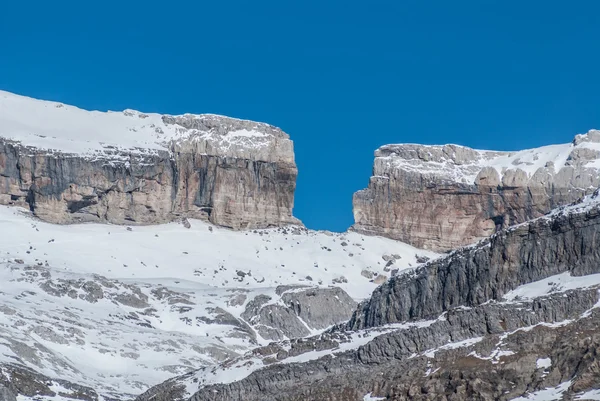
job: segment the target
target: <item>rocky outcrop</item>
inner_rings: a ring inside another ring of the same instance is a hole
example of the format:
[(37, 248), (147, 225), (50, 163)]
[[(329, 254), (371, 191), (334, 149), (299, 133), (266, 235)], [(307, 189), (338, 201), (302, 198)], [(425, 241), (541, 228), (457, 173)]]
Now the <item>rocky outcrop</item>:
[(271, 340), (281, 340), (285, 338), (296, 338), (305, 337), (311, 334), (313, 330), (323, 330), (331, 326), (348, 320), (356, 307), (356, 303), (345, 291), (337, 287), (325, 288), (289, 286), (279, 286), (276, 290), (276, 294), (281, 298), (277, 301), (266, 295), (259, 295), (248, 303), (242, 317), (253, 326), (261, 337)]
[[(556, 388), (566, 395), (574, 395), (596, 388), (600, 380), (597, 360), (600, 316), (599, 285), (594, 284), (567, 291), (552, 287), (541, 296), (530, 290), (531, 299), (503, 298), (510, 291), (567, 272), (574, 278), (600, 273), (600, 195), (597, 193), (578, 204), (562, 208), (547, 216), (507, 229), (476, 245), (458, 250), (443, 258), (432, 261), (412, 272), (398, 275), (379, 287), (371, 298), (359, 306), (348, 324), (340, 325), (318, 337), (271, 345), (215, 370), (205, 369), (167, 382), (140, 396), (137, 400), (191, 399), (195, 401), (262, 400), (360, 401), (369, 394), (391, 400), (509, 400), (547, 388)], [(210, 379), (220, 368), (225, 372), (235, 372), (242, 367), (247, 370), (235, 380), (226, 384), (216, 383)], [(185, 394), (189, 386), (198, 386), (197, 393)]]
[(17, 400), (15, 395), (8, 387), (0, 386), (0, 401), (15, 401)]
[(490, 300), (498, 300), (509, 291), (519, 286), (567, 271), (574, 276), (582, 276), (600, 272), (600, 204), (595, 202), (590, 204), (584, 203), (580, 207), (572, 206), (550, 216), (537, 219), (500, 232), (474, 246), (460, 249), (446, 257), (433, 261), (411, 273), (394, 277), (376, 289), (369, 300), (361, 304), (347, 326), (353, 329), (372, 327), (409, 320), (436, 316), (446, 310), (461, 306), (470, 307), (480, 305)]
[(578, 135), (571, 144), (550, 146), (518, 152), (501, 152), (481, 151), (455, 145), (435, 146), (411, 145), (386, 145), (376, 151), (373, 173), (367, 189), (355, 193), (353, 200), (355, 224), (352, 229), (364, 233), (389, 237), (423, 248), (439, 251), (446, 251), (475, 242), (509, 226), (541, 216), (557, 206), (568, 204), (591, 192), (600, 185), (600, 131), (593, 130), (584, 135)]
[[(594, 307), (598, 302), (598, 287), (586, 290), (557, 294), (530, 302), (511, 304), (489, 304), (470, 309), (459, 308), (449, 311), (433, 322), (419, 324), (378, 335), (365, 345), (346, 351), (339, 351), (361, 337), (371, 337), (374, 331), (358, 331), (353, 339), (345, 332), (333, 331), (311, 339), (271, 345), (255, 351), (239, 364), (250, 370), (257, 356), (261, 357), (259, 365), (268, 365), (232, 383), (202, 385), (202, 379), (212, 376), (209, 368), (165, 382), (138, 397), (138, 401), (161, 401), (190, 399), (196, 401), (280, 401), (284, 400), (345, 401), (362, 401), (367, 394), (389, 400), (483, 400), (487, 401), (510, 400), (521, 395), (571, 380), (571, 394), (594, 388), (600, 379), (597, 371), (600, 311)], [(537, 361), (547, 359), (551, 361), (551, 366), (539, 367)], [(190, 395), (185, 391), (195, 385), (199, 389)], [(229, 365), (219, 368), (226, 372), (232, 369)], [(298, 360), (307, 361), (303, 363), (292, 363)]]
[(16, 401), (18, 395), (20, 399), (49, 399), (89, 401), (97, 401), (101, 400), (112, 401), (119, 401), (129, 398), (126, 396), (121, 397), (117, 395), (100, 397), (94, 389), (76, 384), (62, 379), (51, 378), (30, 369), (21, 365), (9, 363), (0, 363), (0, 401)]
[(0, 203), (28, 207), (39, 217), (52, 223), (65, 223), (97, 221), (118, 224), (150, 224), (166, 222), (183, 217), (205, 219), (215, 224), (236, 229), (274, 226), (299, 223), (292, 215), (297, 169), (294, 161), (293, 144), (286, 133), (271, 125), (213, 115), (190, 115), (176, 116), (150, 115), (128, 110), (122, 113), (103, 113), (83, 111), (70, 106), (24, 98), (1, 92), (0, 104), (8, 112), (0, 118)]

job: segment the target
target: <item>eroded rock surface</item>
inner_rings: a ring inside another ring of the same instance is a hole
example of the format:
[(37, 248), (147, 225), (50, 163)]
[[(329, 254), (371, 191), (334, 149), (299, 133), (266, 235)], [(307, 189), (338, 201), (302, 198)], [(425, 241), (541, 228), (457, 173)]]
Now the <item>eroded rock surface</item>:
[(216, 224), (237, 229), (274, 226), (300, 223), (292, 215), (297, 169), (294, 161), (293, 144), (286, 133), (271, 125), (213, 115), (191, 115), (173, 116), (142, 113), (130, 110), (119, 113), (90, 112), (52, 102), (44, 102), (0, 92), (0, 106), (3, 112), (0, 122), (0, 203), (29, 207), (38, 217), (53, 223), (66, 223), (95, 221), (119, 224), (152, 224), (172, 221), (180, 217), (201, 218)]
[(481, 151), (455, 145), (434, 146), (414, 145), (386, 145), (376, 151), (373, 172), (367, 189), (355, 193), (353, 200), (355, 224), (352, 229), (365, 233), (390, 237), (423, 248), (439, 251), (446, 251), (475, 242), (503, 228), (541, 216), (555, 207), (571, 203), (600, 186), (600, 131), (593, 130), (584, 135), (578, 135), (571, 144), (549, 146), (517, 152), (503, 152)]
[(253, 325), (257, 331), (263, 338), (271, 340), (281, 340), (285, 338), (296, 338), (308, 336), (314, 330), (322, 330), (349, 319), (357, 303), (344, 291), (337, 287), (326, 288), (308, 287), (280, 286), (275, 290), (281, 298), (275, 301), (267, 295), (259, 295), (248, 303), (242, 317)]
[[(545, 217), (505, 230), (476, 245), (458, 250), (444, 258), (432, 261), (413, 272), (401, 274), (380, 286), (371, 299), (361, 304), (348, 324), (342, 324), (317, 337), (271, 344), (216, 368), (206, 368), (163, 383), (140, 396), (137, 400), (191, 399), (195, 401), (256, 400), (266, 401), (283, 400), (360, 401), (369, 396), (389, 400), (510, 400), (544, 391), (553, 392), (571, 399), (599, 388), (598, 353), (600, 349), (600, 248), (598, 243), (600, 222), (600, 198), (597, 194), (576, 205), (562, 208)], [(561, 284), (564, 275), (572, 285), (565, 287)], [(227, 374), (228, 383), (220, 383)]]

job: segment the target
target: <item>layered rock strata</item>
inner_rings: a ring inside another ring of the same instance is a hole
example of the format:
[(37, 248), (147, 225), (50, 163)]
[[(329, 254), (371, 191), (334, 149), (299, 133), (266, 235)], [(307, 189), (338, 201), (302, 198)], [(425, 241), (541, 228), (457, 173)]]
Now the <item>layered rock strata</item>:
[(541, 216), (557, 206), (568, 204), (593, 191), (600, 185), (600, 131), (594, 130), (578, 136), (569, 144), (549, 146), (517, 152), (481, 151), (455, 145), (434, 146), (414, 145), (386, 145), (376, 151), (372, 176), (367, 189), (354, 193), (353, 202), (355, 223), (353, 229), (359, 232), (393, 238), (421, 248), (444, 251), (475, 242), (509, 226)]
[[(505, 230), (474, 246), (463, 248), (441, 259), (432, 261), (414, 271), (399, 275), (378, 288), (371, 298), (359, 305), (350, 321), (316, 337), (273, 344), (219, 368), (195, 372), (169, 381), (140, 396), (139, 401), (181, 399), (222, 401), (229, 400), (290, 400), (359, 401), (371, 396), (391, 400), (511, 400), (541, 391), (555, 391), (570, 397), (596, 391), (600, 378), (598, 367), (600, 307), (599, 292), (600, 252), (600, 198), (597, 194), (575, 205), (560, 209), (545, 217)], [(563, 274), (582, 283), (569, 291), (552, 281), (552, 288), (542, 281)], [(211, 376), (231, 374), (227, 384), (211, 381)], [(525, 298), (509, 295), (525, 287)], [(189, 393), (190, 386), (199, 390)]]
[(0, 203), (29, 207), (38, 217), (53, 223), (66, 223), (95, 221), (119, 224), (155, 224), (185, 217), (205, 219), (215, 224), (237, 229), (274, 226), (299, 223), (292, 215), (297, 170), (294, 160), (293, 145), (288, 135), (278, 128), (265, 124), (213, 115), (190, 115), (174, 116), (142, 113), (130, 110), (119, 113), (90, 112), (52, 102), (44, 102), (0, 91)]

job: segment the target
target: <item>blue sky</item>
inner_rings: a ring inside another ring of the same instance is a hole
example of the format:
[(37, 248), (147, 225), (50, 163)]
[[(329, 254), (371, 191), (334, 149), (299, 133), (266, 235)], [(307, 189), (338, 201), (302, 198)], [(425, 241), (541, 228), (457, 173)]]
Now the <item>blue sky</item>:
[(351, 193), (368, 185), (374, 149), (389, 142), (456, 143), (479, 148), (510, 150), (571, 141), (573, 135), (600, 126), (600, 33), (596, 19), (600, 12), (599, 1), (391, 1), (194, 1), (32, 1), (5, 1), (0, 8), (0, 89), (99, 110), (132, 108), (148, 112), (177, 113), (215, 113), (268, 122), (284, 129), (294, 139), (299, 173), (295, 213), (310, 228), (342, 231), (352, 224)]

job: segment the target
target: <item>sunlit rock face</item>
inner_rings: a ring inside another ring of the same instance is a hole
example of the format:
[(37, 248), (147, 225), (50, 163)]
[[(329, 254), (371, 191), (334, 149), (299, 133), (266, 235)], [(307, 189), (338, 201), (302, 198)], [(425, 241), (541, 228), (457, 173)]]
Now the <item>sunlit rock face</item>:
[(91, 112), (53, 102), (45, 102), (0, 92), (0, 106), (4, 110), (0, 120), (0, 204), (11, 204), (29, 207), (39, 218), (56, 223), (66, 223), (95, 221), (119, 224), (150, 224), (166, 222), (182, 217), (201, 218), (216, 224), (236, 229), (266, 227), (300, 223), (292, 214), (297, 173), (292, 142), (286, 133), (271, 125), (213, 115), (191, 115), (173, 116), (142, 113), (130, 110), (122, 112)]
[(515, 152), (482, 151), (455, 145), (434, 146), (414, 145), (386, 145), (376, 151), (372, 177), (367, 188), (354, 194), (353, 200), (355, 224), (352, 229), (364, 233), (389, 237), (423, 248), (439, 251), (445, 251), (477, 241), (503, 228), (543, 215), (553, 208), (570, 203), (595, 190), (600, 184), (600, 131), (593, 130), (583, 135), (577, 135), (571, 143)]

